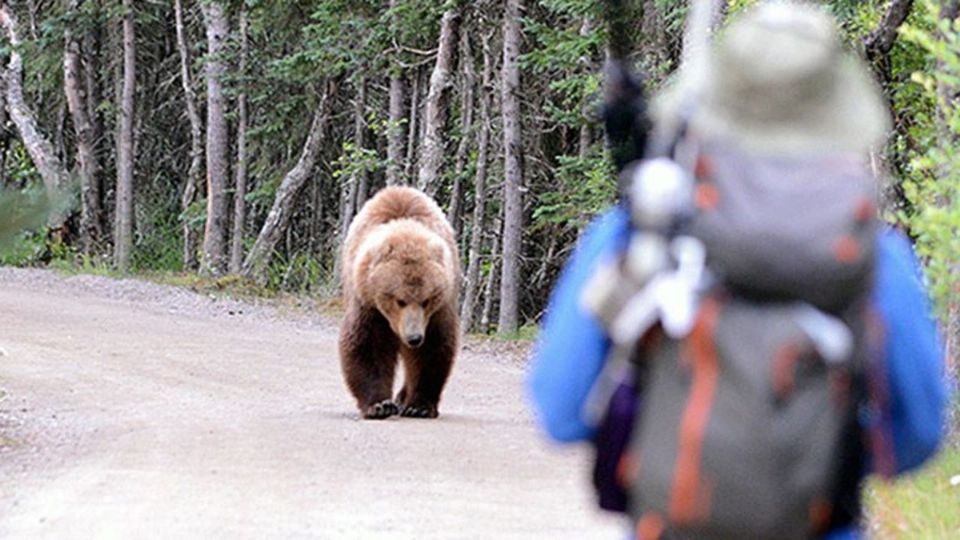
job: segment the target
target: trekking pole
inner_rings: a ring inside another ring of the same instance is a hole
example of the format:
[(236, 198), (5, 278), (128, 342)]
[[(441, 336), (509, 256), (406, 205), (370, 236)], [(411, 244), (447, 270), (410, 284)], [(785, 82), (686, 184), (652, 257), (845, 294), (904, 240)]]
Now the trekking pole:
[(691, 0), (684, 31), (683, 46), (677, 80), (673, 83), (678, 89), (678, 108), (675, 116), (663, 119), (653, 132), (649, 154), (655, 156), (673, 156), (678, 142), (684, 137), (688, 121), (699, 101), (707, 68), (708, 52), (712, 21), (719, 6), (714, 0)]
[(605, 4), (604, 14), (608, 27), (610, 59), (615, 61), (622, 62), (627, 58), (632, 48), (632, 44), (630, 39), (627, 21), (628, 12), (623, 0), (608, 0)]
[(706, 64), (708, 47), (712, 25), (717, 7), (715, 0), (691, 0), (685, 28), (683, 41), (684, 45), (681, 57), (681, 77), (687, 79), (681, 82), (687, 84), (686, 89), (697, 94), (701, 88)]
[(607, 25), (609, 38), (608, 55), (605, 70), (605, 96), (602, 114), (610, 153), (618, 175), (631, 162), (642, 158), (645, 152), (650, 126), (641, 78), (633, 76), (628, 57), (632, 48), (628, 20), (629, 11), (624, 0), (608, 0), (604, 5), (603, 16)]

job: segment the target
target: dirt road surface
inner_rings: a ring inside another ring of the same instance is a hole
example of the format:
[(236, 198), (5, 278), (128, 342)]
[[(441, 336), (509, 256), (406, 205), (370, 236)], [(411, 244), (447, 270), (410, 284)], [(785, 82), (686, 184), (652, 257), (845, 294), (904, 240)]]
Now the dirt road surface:
[(392, 419), (378, 422), (360, 420), (341, 379), (336, 351), (336, 319), (211, 297), (180, 289), (137, 281), (85, 276), (63, 277), (47, 271), (0, 269), (0, 510), (0, 539), (67, 538), (545, 538), (623, 538), (621, 523), (595, 511), (588, 491), (583, 450), (559, 450), (544, 444), (530, 416), (522, 391), (523, 360), (514, 348), (471, 341), (461, 354), (445, 394), (439, 420)]

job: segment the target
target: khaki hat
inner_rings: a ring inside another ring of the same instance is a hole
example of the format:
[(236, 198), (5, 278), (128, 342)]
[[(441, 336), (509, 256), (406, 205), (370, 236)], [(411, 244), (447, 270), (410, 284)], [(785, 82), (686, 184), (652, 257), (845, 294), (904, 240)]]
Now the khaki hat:
[(658, 122), (674, 123), (679, 116), (682, 104), (690, 103), (687, 114), (690, 129), (701, 136), (725, 139), (749, 151), (766, 154), (792, 154), (830, 151), (863, 152), (880, 143), (889, 129), (890, 121), (885, 101), (863, 62), (843, 49), (834, 19), (823, 11), (811, 5), (772, 1), (753, 8), (733, 22), (707, 54), (700, 73), (681, 73), (680, 81), (654, 101), (653, 110)]

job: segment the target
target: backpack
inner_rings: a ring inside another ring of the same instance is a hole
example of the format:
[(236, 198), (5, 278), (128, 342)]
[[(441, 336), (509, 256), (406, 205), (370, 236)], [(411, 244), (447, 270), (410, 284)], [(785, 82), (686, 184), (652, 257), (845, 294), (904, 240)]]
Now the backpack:
[[(671, 538), (809, 538), (857, 518), (862, 449), (856, 412), (863, 399), (865, 364), (879, 349), (872, 335), (867, 299), (872, 283), (876, 227), (873, 179), (862, 163), (851, 155), (761, 159), (724, 145), (708, 144), (697, 149), (690, 193), (691, 209), (656, 234), (698, 239), (706, 253), (706, 271), (688, 332), (666, 331), (662, 316), (635, 340), (616, 343), (590, 401), (597, 424), (594, 482), (602, 509), (627, 512), (636, 524), (638, 538), (664, 536)], [(632, 299), (639, 298), (656, 278), (631, 276), (629, 260), (621, 260), (598, 271), (591, 299), (585, 300), (609, 329), (620, 325)], [(633, 235), (651, 235), (641, 224)]]

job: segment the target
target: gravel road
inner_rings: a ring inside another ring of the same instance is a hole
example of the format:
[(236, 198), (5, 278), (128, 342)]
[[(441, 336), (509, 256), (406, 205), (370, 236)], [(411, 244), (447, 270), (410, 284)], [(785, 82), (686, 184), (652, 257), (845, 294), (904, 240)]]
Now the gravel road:
[(522, 395), (523, 355), (517, 346), (468, 341), (445, 392), (439, 420), (361, 421), (342, 381), (336, 351), (336, 320), (316, 314), (208, 296), (148, 282), (87, 276), (66, 277), (48, 271), (0, 268), (0, 538), (26, 539), (63, 538), (478, 538), (623, 538), (619, 521), (596, 512), (588, 490), (584, 450), (548, 448), (535, 428)]

